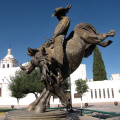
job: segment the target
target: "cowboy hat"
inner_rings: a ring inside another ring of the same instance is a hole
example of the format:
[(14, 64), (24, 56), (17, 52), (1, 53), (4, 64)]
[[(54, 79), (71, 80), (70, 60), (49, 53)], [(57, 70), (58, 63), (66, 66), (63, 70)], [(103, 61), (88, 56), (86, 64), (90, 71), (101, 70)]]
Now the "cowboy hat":
[(60, 13), (64, 12), (65, 13), (69, 12), (67, 11), (71, 8), (71, 4), (69, 7), (69, 5), (65, 8), (59, 7), (54, 10), (55, 13), (51, 16), (53, 17), (56, 16)]

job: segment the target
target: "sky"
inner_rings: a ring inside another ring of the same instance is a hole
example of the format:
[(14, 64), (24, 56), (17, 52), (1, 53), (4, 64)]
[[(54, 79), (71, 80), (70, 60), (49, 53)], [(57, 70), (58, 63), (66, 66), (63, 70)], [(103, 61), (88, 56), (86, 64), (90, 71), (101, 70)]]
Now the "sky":
[[(51, 38), (54, 32), (55, 27), (58, 23), (58, 21), (56, 17), (52, 17), (53, 12), (54, 14), (54, 9), (58, 7), (65, 7), (68, 5), (72, 5), (72, 6), (67, 15), (71, 20), (70, 27), (68, 31), (67, 37), (77, 24), (84, 22), (88, 23), (92, 25), (97, 29), (98, 33), (106, 33), (110, 31), (111, 30), (115, 30), (116, 34), (114, 37), (110, 37), (105, 40), (112, 40), (113, 42), (111, 45), (105, 48), (99, 47), (105, 66), (107, 74), (107, 78), (110, 79), (111, 74), (113, 74), (120, 73), (120, 0), (65, 0), (0, 0), (0, 59), (2, 59), (6, 56), (7, 52), (7, 51), (10, 47), (12, 49), (12, 53), (17, 60), (18, 60), (19, 64), (25, 63), (31, 59), (31, 57), (27, 55), (27, 48), (29, 47), (33, 48), (37, 48), (41, 46), (47, 40), (43, 37)], [(92, 73), (93, 65), (93, 54), (87, 58), (83, 58), (82, 64), (86, 64), (87, 74), (87, 78), (92, 80), (93, 76), (93, 71)]]

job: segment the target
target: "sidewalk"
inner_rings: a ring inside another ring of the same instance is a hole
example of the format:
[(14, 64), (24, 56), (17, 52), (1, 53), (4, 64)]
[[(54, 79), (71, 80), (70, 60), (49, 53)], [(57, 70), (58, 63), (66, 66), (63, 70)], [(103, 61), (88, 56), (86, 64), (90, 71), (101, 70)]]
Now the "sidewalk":
[[(85, 116), (81, 116), (80, 115), (79, 120), (99, 120), (99, 118), (91, 117), (93, 116), (89, 116), (83, 115)], [(101, 120), (102, 120), (102, 119), (101, 118)]]
[[(89, 116), (84, 115), (84, 116), (79, 117), (79, 120), (98, 120), (100, 119), (95, 117)], [(120, 117), (114, 117), (110, 118), (104, 119), (101, 118), (100, 120), (120, 120)]]
[[(89, 114), (85, 114), (82, 116), (80, 116), (80, 112), (79, 111), (77, 112), (69, 113), (68, 117), (69, 115), (69, 117), (68, 120), (69, 120), (69, 118), (72, 118), (70, 120), (72, 119), (73, 120), (99, 120), (99, 115), (96, 113), (91, 114), (93, 115)], [(120, 120), (120, 116), (114, 116), (103, 114), (100, 115), (100, 120)]]
[(4, 120), (5, 118), (5, 116), (0, 116), (0, 120)]

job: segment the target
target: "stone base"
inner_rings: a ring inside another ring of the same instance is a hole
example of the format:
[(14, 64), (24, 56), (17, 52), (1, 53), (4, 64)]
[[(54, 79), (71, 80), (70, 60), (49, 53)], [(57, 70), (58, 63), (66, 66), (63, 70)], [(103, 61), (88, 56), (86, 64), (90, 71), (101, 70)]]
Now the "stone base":
[(42, 113), (34, 113), (33, 111), (21, 110), (16, 110), (8, 112), (6, 114), (6, 119), (4, 120), (66, 120), (67, 114), (67, 112), (66, 111), (54, 110), (46, 110), (46, 112)]

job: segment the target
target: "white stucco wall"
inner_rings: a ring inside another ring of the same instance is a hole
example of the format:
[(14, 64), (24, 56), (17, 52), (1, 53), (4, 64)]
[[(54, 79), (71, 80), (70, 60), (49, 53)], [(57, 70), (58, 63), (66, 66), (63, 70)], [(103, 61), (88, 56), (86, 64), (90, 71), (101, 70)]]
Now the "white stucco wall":
[[(11, 97), (11, 93), (8, 88), (8, 84), (10, 81), (10, 76), (14, 76), (16, 71), (20, 70), (20, 68), (19, 67), (16, 67), (12, 68), (1, 68), (0, 71), (0, 83), (2, 86), (1, 85), (2, 89), (2, 93), (0, 99), (0, 105), (17, 105), (17, 101), (16, 98)], [(20, 99), (20, 105), (27, 105), (34, 101), (35, 99), (35, 98), (34, 94), (29, 94), (24, 98)]]
[[(105, 80), (103, 81), (97, 81), (89, 82), (87, 83), (89, 87), (89, 92), (87, 94), (88, 98), (88, 102), (109, 102), (120, 101), (120, 94), (119, 89), (120, 91), (119, 83), (120, 85), (120, 80)], [(93, 98), (91, 98), (91, 89), (93, 92)], [(95, 89), (97, 93), (97, 99), (95, 96)], [(101, 99), (100, 97), (99, 93), (100, 95), (99, 91), (101, 91)], [(103, 90), (105, 90), (105, 95), (103, 94)], [(113, 88), (113, 92), (112, 90)]]
[[(99, 102), (109, 102), (120, 101), (120, 90), (119, 86), (120, 84), (120, 80), (107, 80), (103, 81), (99, 81), (87, 82), (87, 83), (89, 87), (89, 91), (84, 94), (83, 93), (83, 98), (82, 102), (84, 103)], [(9, 95), (12, 95), (8, 89), (8, 81), (10, 81), (10, 76), (11, 76), (15, 75), (15, 71), (19, 70), (20, 68), (18, 67), (14, 67), (16, 68), (8, 68), (0, 69), (0, 82), (2, 89), (2, 94), (0, 98), (0, 105), (17, 105), (17, 100)], [(72, 100), (72, 104), (79, 103), (81, 103), (81, 99), (79, 98), (74, 98), (74, 94), (78, 92), (75, 91), (76, 86), (75, 85), (75, 81), (82, 78), (84, 80), (86, 80), (86, 65), (82, 64), (83, 65), (80, 65), (76, 71), (70, 75), (71, 83), (72, 84), (71, 89)], [(20, 101), (20, 105), (27, 105), (34, 101), (35, 99), (35, 98), (34, 94), (28, 94), (26, 97), (21, 99)], [(54, 101), (52, 96), (50, 102), (53, 106), (54, 108), (54, 104), (60, 104), (60, 100), (58, 99), (54, 99)], [(114, 97), (113, 99), (111, 89), (113, 89), (114, 93)], [(99, 88), (101, 91), (101, 99), (99, 96)], [(105, 89), (105, 97), (104, 99), (103, 93), (103, 89)], [(91, 98), (91, 89), (93, 92), (93, 98)], [(97, 97), (96, 99), (95, 95), (95, 90), (96, 88)], [(109, 99), (108, 96), (107, 89), (109, 89)]]

